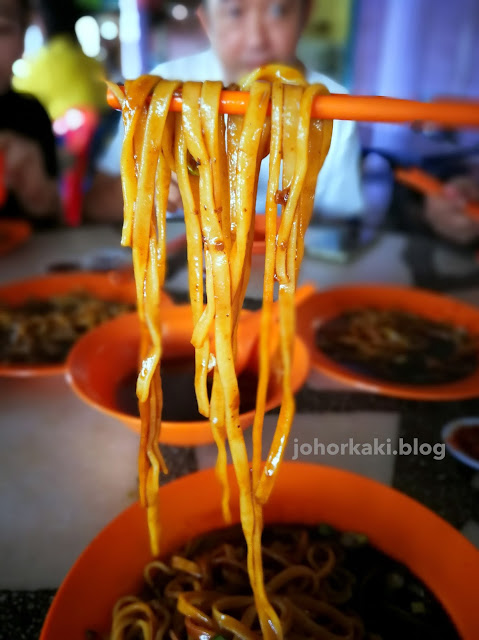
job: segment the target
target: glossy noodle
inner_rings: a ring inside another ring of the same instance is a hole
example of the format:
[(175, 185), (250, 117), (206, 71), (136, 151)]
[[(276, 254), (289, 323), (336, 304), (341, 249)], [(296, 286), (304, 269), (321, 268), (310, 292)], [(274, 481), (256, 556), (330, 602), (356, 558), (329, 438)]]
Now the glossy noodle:
[[(262, 554), (266, 590), (279, 615), (285, 640), (423, 640), (431, 638), (443, 640), (460, 640), (448, 616), (434, 596), (407, 568), (372, 546), (364, 534), (338, 531), (324, 523), (319, 525), (287, 524), (266, 524), (263, 535)], [(249, 582), (246, 545), (240, 526), (236, 525), (226, 529), (210, 532), (191, 541), (168, 557), (148, 563), (143, 572), (144, 585), (139, 595), (120, 598), (115, 607), (112, 637), (124, 640), (151, 638), (159, 640), (213, 640), (236, 638), (243, 640), (259, 640), (259, 624)]]
[[(152, 555), (160, 554), (160, 520), (158, 486), (160, 471), (167, 472), (158, 445), (161, 427), (162, 398), (160, 372), (161, 338), (160, 298), (165, 276), (166, 208), (171, 171), (175, 172), (183, 201), (188, 253), (189, 289), (194, 326), (192, 341), (195, 348), (195, 388), (199, 411), (209, 419), (218, 451), (216, 471), (223, 490), (223, 511), (226, 523), (230, 521), (229, 494), (226, 472), (226, 439), (229, 445), (240, 493), (240, 517), (247, 548), (246, 568), (253, 595), (244, 621), (237, 620), (227, 600), (210, 604), (217, 626), (241, 639), (258, 637), (249, 630), (257, 614), (263, 638), (270, 640), (283, 638), (284, 611), (265, 588), (261, 542), (263, 528), (262, 507), (271, 493), (292, 424), (295, 407), (290, 378), (295, 326), (294, 292), (303, 252), (303, 238), (311, 217), (317, 177), (329, 149), (333, 122), (310, 119), (313, 96), (327, 92), (322, 85), (306, 85), (303, 77), (292, 68), (264, 67), (251, 74), (240, 86), (251, 93), (246, 115), (223, 118), (218, 108), (222, 86), (219, 82), (186, 83), (181, 86), (183, 105), (181, 114), (168, 113), (169, 103), (179, 84), (150, 75), (125, 83), (124, 94), (112, 86), (122, 104), (125, 135), (122, 157), (122, 177), (125, 207), (122, 243), (132, 247), (141, 331), (140, 371), (136, 388), (142, 422), (139, 459), (140, 498), (147, 511)], [(249, 461), (239, 419), (239, 393), (235, 365), (237, 327), (250, 273), (258, 179), (261, 160), (269, 154), (269, 179), (266, 203), (266, 244), (263, 301), (260, 338), (260, 362), (256, 412), (253, 430), (253, 460)], [(283, 397), (276, 432), (263, 469), (261, 445), (266, 396), (272, 358), (282, 372)], [(120, 639), (125, 620), (137, 619), (144, 638), (172, 637), (166, 611), (161, 632), (154, 627), (144, 605), (129, 600), (116, 606), (113, 638)], [(178, 609), (186, 616), (211, 624), (207, 614), (197, 614), (199, 604), (209, 597), (201, 591), (183, 594), (179, 585)], [(275, 353), (271, 328), (276, 287), (279, 301), (279, 345)], [(212, 374), (213, 382), (210, 397), (207, 390), (207, 377)], [(190, 566), (191, 582), (195, 585), (194, 567)]]

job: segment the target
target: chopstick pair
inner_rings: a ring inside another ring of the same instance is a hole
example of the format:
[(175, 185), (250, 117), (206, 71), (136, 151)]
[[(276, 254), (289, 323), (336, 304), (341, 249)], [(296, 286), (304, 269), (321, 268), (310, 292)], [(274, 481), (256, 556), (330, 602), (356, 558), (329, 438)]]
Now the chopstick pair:
[[(397, 168), (394, 173), (396, 180), (401, 183), (417, 191), (426, 195), (440, 195), (443, 189), (443, 184), (436, 178), (415, 166), (410, 168)], [(464, 212), (470, 217), (479, 220), (479, 202), (468, 201), (464, 207)]]
[[(345, 94), (331, 94), (324, 96), (317, 96), (314, 100), (312, 108), (312, 116), (316, 118), (370, 122), (400, 123), (429, 122), (444, 126), (451, 126), (455, 128), (472, 127), (479, 127), (479, 102), (454, 100), (425, 103), (416, 101), (377, 96), (356, 96)], [(219, 112), (234, 115), (245, 113), (249, 100), (249, 92), (222, 90)], [(176, 92), (173, 97), (170, 107), (171, 111), (178, 112), (182, 111), (182, 103), (181, 92)], [(115, 109), (121, 109), (120, 101), (109, 88), (107, 94), (108, 104)], [(118, 87), (123, 91), (123, 86)]]
[[(479, 127), (479, 102), (454, 100), (425, 103), (416, 101), (377, 96), (354, 96), (346, 94), (332, 94), (315, 97), (312, 108), (312, 116), (316, 118), (370, 122), (403, 123), (428, 122), (454, 128)], [(418, 168), (399, 168), (395, 170), (395, 178), (400, 182), (427, 195), (439, 194), (444, 186), (440, 181)], [(219, 112), (232, 115), (245, 114), (249, 100), (249, 92), (222, 90)], [(465, 207), (466, 214), (479, 220), (479, 203), (469, 202)], [(179, 113), (182, 109), (181, 92), (176, 92), (171, 102), (170, 110)], [(122, 109), (117, 97), (109, 88), (107, 94), (108, 105), (115, 109)], [(118, 86), (123, 91), (124, 87)]]

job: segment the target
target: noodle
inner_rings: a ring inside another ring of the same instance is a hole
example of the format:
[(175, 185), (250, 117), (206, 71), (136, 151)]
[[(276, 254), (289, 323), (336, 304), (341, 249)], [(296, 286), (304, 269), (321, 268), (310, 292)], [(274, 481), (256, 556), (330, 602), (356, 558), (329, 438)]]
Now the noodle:
[[(278, 612), (284, 636), (287, 640), (396, 640), (400, 638), (458, 640), (458, 636), (444, 611), (428, 590), (404, 567), (371, 546), (366, 536), (349, 532), (341, 533), (326, 525), (308, 526), (291, 524), (265, 526), (262, 554), (267, 594)], [(232, 638), (243, 640), (259, 640), (259, 627), (254, 599), (249, 586), (245, 542), (239, 525), (200, 536), (163, 561), (154, 560), (144, 568), (145, 587), (140, 596), (123, 598), (115, 605), (112, 637), (116, 640), (214, 640), (218, 638)], [(415, 604), (416, 615), (411, 610), (411, 601)]]
[[(222, 510), (226, 521), (231, 521), (226, 464), (226, 438), (230, 448), (240, 495), (240, 516), (247, 550), (241, 573), (246, 570), (253, 596), (242, 600), (239, 609), (246, 609), (241, 620), (231, 613), (238, 607), (235, 598), (213, 599), (194, 588), (198, 567), (183, 561), (182, 568), (194, 590), (187, 594), (177, 585), (178, 609), (191, 624), (213, 626), (247, 640), (258, 637), (250, 628), (257, 617), (264, 639), (279, 640), (291, 626), (292, 605), (285, 606), (282, 599), (270, 596), (288, 578), (282, 573), (265, 585), (261, 544), (263, 528), (262, 506), (270, 496), (292, 424), (295, 406), (291, 385), (291, 371), (295, 325), (294, 298), (297, 276), (303, 252), (303, 237), (310, 219), (317, 176), (329, 148), (333, 124), (311, 121), (311, 104), (315, 95), (327, 92), (322, 85), (307, 86), (299, 72), (284, 67), (270, 66), (261, 68), (246, 78), (241, 87), (251, 92), (246, 114), (225, 119), (219, 114), (220, 82), (186, 83), (182, 85), (182, 114), (168, 114), (170, 101), (179, 84), (148, 75), (126, 84), (122, 107), (126, 133), (122, 155), (122, 179), (125, 207), (122, 243), (132, 246), (141, 330), (140, 365), (137, 388), (142, 423), (139, 460), (140, 500), (147, 510), (152, 555), (157, 556), (160, 549), (158, 486), (160, 470), (166, 471), (159, 448), (162, 402), (160, 370), (161, 342), (159, 303), (165, 276), (166, 209), (171, 171), (176, 173), (184, 208), (188, 255), (189, 289), (194, 327), (192, 341), (195, 351), (195, 389), (200, 413), (209, 418), (218, 453), (216, 471), (223, 490)], [(238, 322), (250, 275), (257, 187), (261, 160), (269, 153), (270, 173), (266, 204), (266, 242), (263, 307), (261, 320), (259, 378), (253, 434), (252, 475), (239, 419), (239, 391), (235, 368)], [(283, 398), (275, 435), (262, 472), (261, 440), (271, 357), (278, 359), (282, 373)], [(144, 638), (161, 639), (170, 628), (171, 615), (161, 611), (161, 622), (153, 623), (141, 605), (129, 600), (117, 607), (112, 638), (119, 639), (133, 617)], [(279, 287), (279, 348), (274, 356), (271, 332), (276, 279)], [(311, 569), (294, 573), (308, 582)], [(207, 391), (208, 373), (214, 378), (210, 398)], [(277, 230), (278, 202), (281, 206), (281, 221)], [(266, 113), (271, 99), (271, 117)], [(147, 98), (152, 93), (149, 109)]]

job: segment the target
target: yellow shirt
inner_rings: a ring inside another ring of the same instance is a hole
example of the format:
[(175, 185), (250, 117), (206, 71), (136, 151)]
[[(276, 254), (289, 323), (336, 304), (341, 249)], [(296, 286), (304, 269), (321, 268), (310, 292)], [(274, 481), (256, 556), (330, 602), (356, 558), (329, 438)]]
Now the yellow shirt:
[(102, 65), (96, 60), (85, 55), (78, 44), (69, 37), (61, 35), (53, 38), (43, 47), (34, 58), (26, 59), (25, 71), (21, 76), (14, 76), (13, 83), (15, 90), (32, 94), (42, 103), (53, 121), (62, 116), (71, 108), (91, 108), (98, 111), (106, 108), (106, 87), (103, 81), (105, 75)]

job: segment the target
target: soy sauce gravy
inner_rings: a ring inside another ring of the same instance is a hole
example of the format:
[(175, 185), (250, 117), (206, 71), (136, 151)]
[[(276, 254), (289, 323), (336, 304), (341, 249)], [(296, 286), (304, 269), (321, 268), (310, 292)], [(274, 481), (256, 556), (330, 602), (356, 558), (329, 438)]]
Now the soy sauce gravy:
[[(191, 358), (163, 359), (161, 366), (161, 370), (163, 394), (163, 405), (162, 420), (172, 422), (202, 421), (206, 418), (199, 414), (194, 389), (194, 377), (195, 373), (194, 362)], [(137, 376), (136, 371), (132, 371), (119, 382), (116, 392), (116, 407), (124, 413), (134, 416), (139, 416), (138, 403), (135, 389)], [(258, 378), (255, 372), (246, 369), (238, 377), (238, 382), (240, 394), (240, 413), (244, 413), (255, 409)], [(208, 388), (210, 392), (212, 380), (208, 379)]]

